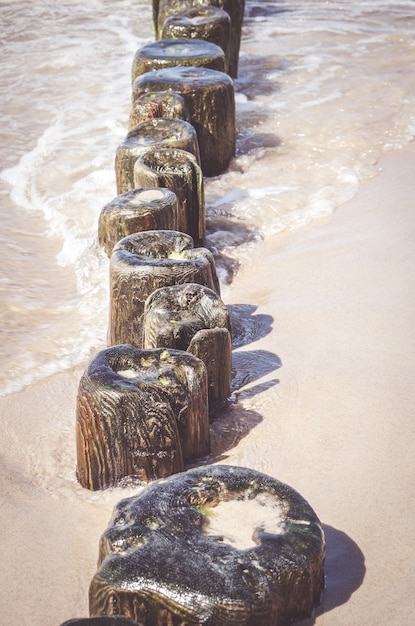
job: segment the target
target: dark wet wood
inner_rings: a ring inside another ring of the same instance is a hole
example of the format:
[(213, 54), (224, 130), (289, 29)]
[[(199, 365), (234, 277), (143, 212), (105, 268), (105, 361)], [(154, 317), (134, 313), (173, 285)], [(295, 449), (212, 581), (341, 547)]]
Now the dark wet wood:
[(98, 238), (100, 246), (104, 248), (106, 254), (110, 257), (114, 246), (119, 240), (133, 233), (150, 230), (178, 230), (178, 203), (176, 194), (169, 189), (160, 187), (156, 188), (146, 187), (148, 188), (136, 188), (118, 196), (104, 206), (100, 214), (98, 224)]
[(138, 157), (151, 147), (167, 147), (183, 149), (193, 154), (199, 164), (200, 156), (197, 134), (193, 125), (186, 121), (172, 118), (155, 118), (144, 121), (129, 131), (124, 141), (116, 149), (115, 166), (117, 190), (117, 194), (120, 195), (134, 188), (134, 164)]
[(77, 477), (82, 486), (91, 490), (103, 489), (120, 483), (127, 484), (133, 481), (146, 482), (182, 471), (184, 463), (206, 455), (210, 451), (206, 369), (202, 361), (186, 352), (165, 349), (149, 350), (140, 350), (130, 345), (118, 345), (98, 352), (88, 366), (80, 381), (77, 399), (76, 432), (77, 454)]
[(160, 288), (151, 294), (145, 304), (143, 319), (143, 347), (148, 348), (165, 347), (186, 350), (201, 359), (205, 364), (208, 376), (208, 385), (209, 407), (211, 414), (217, 405), (231, 395), (232, 352), (231, 325), (228, 310), (218, 295), (212, 290), (199, 284), (191, 283)]
[[(109, 526), (101, 538), (97, 571), (90, 584), (90, 615), (110, 614), (114, 611), (144, 622), (148, 626), (167, 624), (183, 626), (195, 625), (224, 626), (284, 626), (308, 617), (319, 602), (324, 585), (325, 541), (320, 521), (306, 500), (289, 486), (269, 476), (246, 468), (227, 466), (205, 466), (185, 472), (148, 486), (137, 496), (122, 500), (115, 509)], [(223, 537), (204, 533), (215, 506), (224, 501), (236, 500), (248, 503), (256, 498), (264, 507), (264, 522), (258, 521), (254, 530), (255, 545), (241, 550), (223, 541)], [(275, 513), (275, 522), (265, 521), (268, 505), (281, 513)]]
[(119, 241), (114, 247), (110, 262), (110, 303), (109, 344), (128, 343), (142, 348), (142, 320), (145, 301), (150, 294), (160, 287), (189, 282), (203, 284), (219, 293), (220, 288), (213, 257), (210, 251), (205, 248), (193, 248), (193, 239), (188, 235), (175, 231), (147, 231), (129, 236)]
[(236, 77), (238, 73), (238, 67), (241, 36), (245, 5), (245, 0), (153, 0), (153, 19), (156, 26), (156, 37), (159, 38), (159, 33), (163, 32), (163, 26), (167, 18), (189, 7), (211, 5), (219, 8), (225, 11), (229, 14), (231, 21), (231, 40), (230, 44), (231, 48), (230, 55), (229, 72), (232, 77)]
[(225, 11), (217, 7), (211, 6), (192, 6), (183, 9), (166, 18), (163, 24), (161, 32), (161, 39), (174, 38), (201, 39), (216, 44), (224, 51), (225, 59), (225, 67), (224, 71), (228, 72), (229, 68), (230, 54), (231, 30), (231, 20), (229, 14)]
[(133, 90), (133, 101), (148, 92), (161, 91), (170, 91), (178, 93), (183, 97), (188, 107), (192, 124), (196, 131), (199, 144), (202, 171), (205, 176), (215, 176), (224, 172), (235, 152), (236, 127), (235, 122), (235, 98), (233, 82), (226, 73), (205, 68), (185, 67), (176, 67), (147, 73), (140, 76), (134, 81)]
[(143, 626), (143, 625), (126, 617), (113, 615), (115, 616), (103, 616), (84, 618), (79, 618), (71, 619), (60, 625), (63, 626)]
[(134, 167), (134, 186), (139, 187), (143, 186), (164, 187), (171, 189), (176, 195), (178, 202), (178, 230), (192, 236), (195, 246), (203, 246), (205, 242), (206, 224), (204, 186), (202, 170), (193, 154), (183, 150), (166, 148), (146, 150), (136, 161)]
[(134, 102), (131, 110), (128, 124), (128, 128), (131, 129), (143, 122), (152, 119), (160, 117), (181, 119), (190, 122), (190, 114), (183, 97), (176, 93), (164, 92), (150, 92), (140, 97)]
[(202, 39), (194, 39), (182, 38), (174, 39), (168, 38), (149, 43), (137, 50), (134, 56), (132, 67), (132, 84), (138, 76), (147, 72), (163, 69), (176, 66), (199, 66), (221, 71), (225, 71), (225, 54), (222, 48), (214, 43), (206, 41)]

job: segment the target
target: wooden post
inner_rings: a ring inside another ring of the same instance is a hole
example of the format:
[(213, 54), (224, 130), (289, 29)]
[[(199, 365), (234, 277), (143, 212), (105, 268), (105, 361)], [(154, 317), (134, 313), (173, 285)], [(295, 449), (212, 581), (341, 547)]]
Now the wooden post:
[(98, 224), (98, 238), (100, 246), (104, 248), (109, 258), (114, 246), (119, 240), (133, 233), (150, 230), (178, 230), (178, 203), (176, 194), (169, 189), (160, 187), (156, 188), (149, 187), (133, 189), (118, 196), (104, 206), (100, 214)]
[(209, 411), (212, 413), (218, 404), (230, 396), (231, 392), (232, 349), (230, 316), (226, 307), (218, 295), (212, 290), (199, 284), (190, 283), (165, 287), (156, 290), (146, 300), (143, 318), (143, 347), (148, 348), (164, 347), (185, 350), (198, 357), (205, 363), (208, 377)]
[[(245, 0), (197, 0), (197, 5), (203, 6), (207, 5), (211, 5), (222, 9), (228, 13), (231, 21), (230, 52), (229, 75), (235, 78), (238, 74), (238, 66), (241, 36), (245, 5)], [(155, 27), (156, 37), (159, 38), (162, 31), (165, 21), (168, 17), (178, 13), (184, 9), (195, 5), (195, 0), (153, 0), (153, 19)]]
[(219, 293), (219, 283), (216, 273), (215, 263), (211, 252), (205, 248), (193, 248), (193, 239), (188, 235), (175, 231), (148, 231), (131, 235), (119, 241), (114, 247), (110, 262), (110, 304), (109, 341), (110, 345), (128, 343), (140, 348), (142, 347), (142, 318), (146, 299), (154, 290), (164, 286), (192, 282), (203, 284)]
[(178, 230), (192, 236), (195, 246), (203, 246), (205, 242), (206, 220), (205, 211), (204, 185), (202, 172), (194, 155), (184, 150), (168, 148), (153, 148), (146, 151), (135, 161), (134, 170), (134, 183), (135, 187), (145, 186), (166, 187), (174, 192), (178, 200)]
[(184, 38), (174, 39), (168, 38), (149, 43), (137, 50), (134, 56), (132, 67), (132, 84), (138, 76), (147, 72), (177, 66), (198, 66), (209, 68), (220, 71), (225, 71), (225, 54), (222, 48), (215, 44), (201, 39), (192, 39)]
[(172, 147), (186, 150), (194, 155), (198, 163), (200, 162), (200, 155), (197, 135), (192, 124), (183, 120), (168, 118), (154, 118), (141, 123), (129, 131), (125, 139), (117, 148), (115, 162), (117, 193), (119, 195), (135, 188), (134, 179), (134, 164), (138, 157), (151, 147)]
[(190, 122), (190, 115), (183, 97), (176, 93), (164, 92), (151, 92), (143, 95), (134, 102), (131, 110), (128, 124), (128, 128), (131, 129), (143, 122), (152, 119), (160, 117), (181, 119)]
[(183, 9), (167, 17), (162, 27), (161, 35), (161, 39), (174, 38), (202, 39), (216, 44), (224, 51), (225, 57), (225, 70), (227, 73), (229, 69), (230, 53), (231, 31), (231, 20), (229, 14), (225, 11), (217, 7), (211, 6), (192, 6)]
[(205, 176), (215, 176), (224, 172), (235, 152), (236, 127), (235, 122), (235, 99), (233, 82), (227, 74), (206, 68), (188, 67), (175, 67), (146, 73), (136, 78), (133, 87), (133, 102), (145, 93), (157, 91), (170, 91), (178, 93), (184, 98), (190, 112), (191, 122), (196, 129), (199, 145), (202, 171)]
[(135, 481), (146, 482), (182, 471), (185, 463), (205, 455), (210, 451), (206, 368), (201, 360), (185, 352), (165, 349), (139, 350), (130, 345), (118, 345), (98, 352), (90, 363), (80, 381), (77, 399), (76, 432), (77, 452), (77, 477), (82, 486), (92, 490), (103, 489), (113, 485)]
[(324, 585), (325, 542), (321, 523), (308, 502), (291, 487), (269, 476), (247, 468), (215, 465), (192, 469), (146, 487), (139, 495), (124, 499), (116, 506), (109, 526), (101, 537), (97, 572), (91, 582), (89, 596), (91, 615), (119, 613), (148, 624), (181, 624), (225, 626), (282, 626), (308, 618), (319, 601)]

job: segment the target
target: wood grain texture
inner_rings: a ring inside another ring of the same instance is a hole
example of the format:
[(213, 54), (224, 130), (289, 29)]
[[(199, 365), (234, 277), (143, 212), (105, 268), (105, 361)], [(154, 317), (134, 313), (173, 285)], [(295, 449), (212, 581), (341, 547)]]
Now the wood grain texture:
[(231, 33), (231, 20), (229, 14), (218, 7), (209, 6), (195, 6), (187, 7), (167, 17), (163, 24), (160, 35), (161, 39), (174, 38), (200, 39), (211, 42), (219, 46), (223, 50), (225, 58), (225, 66), (224, 71), (229, 72)]
[(218, 403), (230, 397), (231, 390), (232, 354), (231, 325), (230, 317), (227, 309), (220, 297), (212, 290), (202, 285), (192, 283), (159, 288), (146, 299), (143, 318), (143, 344), (145, 348), (165, 347), (186, 350), (198, 357), (205, 363), (208, 375), (209, 409), (212, 414)]
[[(97, 571), (90, 584), (90, 615), (98, 615), (114, 611), (141, 621), (147, 626), (155, 626), (159, 624), (226, 626), (284, 626), (309, 616), (319, 601), (324, 585), (325, 540), (320, 521), (306, 500), (288, 485), (254, 470), (230, 466), (207, 466), (189, 470), (148, 486), (137, 496), (123, 500), (116, 506), (109, 526), (101, 538)], [(255, 543), (250, 548), (239, 549), (224, 542), (223, 537), (206, 533), (210, 517), (220, 503), (236, 501), (247, 506), (257, 499), (264, 502), (264, 521), (258, 520), (254, 530)], [(266, 520), (267, 506), (280, 511), (280, 516)]]
[(133, 85), (133, 101), (147, 92), (162, 91), (170, 91), (178, 93), (184, 98), (189, 110), (191, 122), (196, 131), (199, 144), (202, 171), (205, 176), (215, 176), (224, 172), (235, 153), (236, 130), (235, 111), (235, 98), (233, 81), (226, 73), (206, 68), (188, 67), (175, 67), (146, 73), (136, 78)]
[(239, 55), (241, 36), (245, 5), (245, 0), (153, 0), (153, 22), (155, 26), (156, 37), (159, 38), (160, 34), (163, 30), (163, 26), (167, 18), (177, 13), (186, 8), (197, 6), (202, 6), (211, 5), (224, 10), (229, 14), (231, 21), (230, 46), (229, 73), (234, 79), (238, 74)]
[(152, 230), (178, 230), (178, 202), (176, 194), (168, 188), (152, 188), (148, 187), (134, 189), (118, 196), (104, 206), (100, 214), (98, 222), (98, 238), (100, 246), (103, 247), (108, 257), (110, 257), (115, 244), (124, 237), (137, 232)]
[(137, 98), (132, 107), (129, 118), (128, 127), (130, 130), (142, 122), (159, 117), (181, 119), (190, 122), (190, 115), (186, 104), (182, 96), (178, 94), (165, 91), (167, 92), (149, 92)]
[(77, 452), (77, 477), (82, 486), (92, 490), (103, 489), (121, 482), (146, 482), (182, 471), (184, 463), (207, 454), (210, 450), (209, 425), (207, 407), (207, 375), (203, 362), (188, 353), (172, 350), (139, 350), (130, 345), (120, 345), (98, 352), (90, 362), (80, 381), (77, 398), (76, 432)]
[(217, 277), (214, 259), (210, 251), (205, 248), (193, 248), (193, 239), (188, 235), (175, 231), (148, 231), (128, 236), (117, 243), (114, 247), (110, 262), (110, 300), (109, 343), (113, 345), (123, 343), (128, 343), (142, 348), (142, 319), (145, 301), (150, 294), (160, 287), (189, 282), (202, 284), (220, 293), (219, 282)]
[(178, 200), (178, 230), (192, 236), (195, 246), (203, 246), (205, 242), (206, 228), (206, 220), (203, 175), (198, 163), (193, 154), (183, 150), (168, 148), (154, 148), (146, 151), (136, 160), (134, 167), (134, 183), (136, 187), (147, 185), (157, 187), (165, 187), (171, 189), (175, 194)]
[(157, 117), (140, 123), (128, 132), (123, 142), (117, 147), (115, 159), (115, 166), (117, 193), (119, 195), (135, 188), (134, 179), (134, 164), (138, 157), (151, 147), (170, 147), (183, 149), (193, 154), (197, 162), (200, 163), (200, 154), (197, 134), (193, 125), (184, 120), (169, 118), (161, 118)]

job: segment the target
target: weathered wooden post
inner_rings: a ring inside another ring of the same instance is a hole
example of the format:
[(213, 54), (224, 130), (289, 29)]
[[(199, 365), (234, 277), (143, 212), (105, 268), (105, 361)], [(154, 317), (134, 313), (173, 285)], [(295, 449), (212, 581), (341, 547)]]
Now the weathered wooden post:
[(200, 162), (200, 155), (197, 134), (193, 125), (186, 121), (172, 118), (154, 118), (141, 123), (129, 131), (125, 139), (118, 147), (116, 152), (115, 163), (117, 190), (118, 195), (135, 188), (134, 181), (134, 164), (138, 157), (151, 147), (171, 147), (185, 150), (193, 154), (198, 162)]
[(103, 489), (121, 482), (136, 481), (149, 481), (183, 471), (184, 463), (206, 455), (210, 449), (206, 368), (201, 360), (185, 352), (165, 349), (140, 350), (130, 345), (118, 345), (98, 352), (88, 366), (80, 381), (77, 399), (76, 430), (77, 456), (77, 477), (82, 486), (92, 490)]
[(230, 397), (231, 391), (232, 349), (230, 316), (226, 307), (216, 292), (199, 284), (192, 283), (163, 287), (156, 290), (146, 300), (143, 318), (143, 348), (165, 347), (185, 350), (201, 359), (206, 365), (208, 380), (209, 410), (214, 410), (218, 403)]
[(104, 206), (100, 214), (98, 224), (98, 238), (100, 246), (104, 248), (109, 258), (115, 244), (124, 237), (137, 232), (152, 230), (178, 230), (178, 203), (176, 194), (169, 189), (160, 187), (156, 188), (146, 187), (148, 188), (135, 188), (116, 197)]
[(97, 572), (91, 581), (89, 597), (91, 615), (119, 613), (153, 626), (159, 623), (225, 626), (283, 626), (310, 616), (315, 606), (319, 603), (324, 584), (325, 541), (320, 521), (308, 502), (294, 489), (269, 476), (247, 468), (220, 465), (199, 467), (147, 486), (138, 496), (124, 499), (116, 506), (109, 526), (101, 537)]
[(224, 51), (225, 57), (225, 70), (227, 73), (229, 69), (230, 53), (231, 31), (231, 20), (229, 14), (225, 11), (217, 7), (209, 5), (207, 6), (193, 6), (185, 8), (166, 18), (161, 31), (161, 39), (175, 38), (202, 39), (216, 44)]
[(128, 128), (131, 129), (143, 122), (152, 119), (160, 117), (181, 119), (190, 122), (190, 114), (183, 97), (176, 93), (166, 92), (150, 92), (141, 96), (134, 102), (131, 110), (128, 124)]
[(178, 200), (178, 230), (192, 236), (195, 246), (203, 246), (205, 242), (206, 224), (204, 186), (202, 170), (193, 154), (184, 150), (169, 148), (155, 148), (145, 151), (136, 161), (134, 167), (134, 187), (142, 186), (167, 187), (174, 192)]
[(225, 73), (205, 68), (187, 67), (175, 67), (146, 73), (136, 78), (133, 87), (133, 102), (145, 93), (157, 91), (170, 91), (178, 93), (183, 97), (188, 107), (192, 124), (196, 129), (199, 145), (203, 175), (215, 176), (224, 172), (235, 152), (236, 127), (235, 122), (235, 98), (233, 80)]
[(214, 43), (206, 41), (202, 39), (188, 39), (184, 38), (174, 39), (168, 38), (149, 43), (137, 50), (134, 56), (132, 67), (132, 84), (138, 76), (147, 72), (163, 69), (176, 66), (199, 66), (225, 72), (225, 54), (222, 48)]
[(165, 21), (168, 17), (178, 13), (186, 8), (192, 7), (196, 4), (202, 6), (211, 5), (219, 8), (225, 11), (229, 14), (231, 21), (230, 54), (229, 73), (232, 77), (236, 77), (238, 73), (238, 66), (240, 46), (245, 4), (245, 0), (197, 0), (197, 3), (193, 0), (153, 0), (153, 21), (155, 25), (156, 38), (159, 38), (162, 31)]
[(110, 262), (110, 304), (109, 341), (110, 345), (126, 343), (142, 348), (142, 318), (146, 299), (154, 290), (164, 286), (192, 282), (203, 284), (219, 293), (220, 289), (212, 253), (206, 248), (193, 248), (193, 241), (190, 236), (180, 232), (162, 230), (164, 231), (148, 231), (131, 235), (121, 240), (114, 246)]

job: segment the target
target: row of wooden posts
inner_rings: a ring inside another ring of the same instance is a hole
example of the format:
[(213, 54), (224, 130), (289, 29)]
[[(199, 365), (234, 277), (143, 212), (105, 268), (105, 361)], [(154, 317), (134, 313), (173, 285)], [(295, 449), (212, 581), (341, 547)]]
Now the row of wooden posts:
[[(126, 138), (117, 148), (115, 160), (117, 196), (102, 209), (98, 225), (98, 241), (110, 259), (110, 289), (108, 347), (93, 356), (79, 383), (76, 418), (77, 478), (83, 487), (93, 490), (137, 482), (152, 483), (139, 495), (120, 502), (100, 543), (99, 568), (90, 585), (90, 618), (71, 620), (61, 626), (127, 626), (140, 623), (150, 626), (174, 626), (242, 624), (257, 626), (278, 626), (308, 616), (318, 602), (324, 583), (324, 536), (318, 518), (305, 500), (291, 488), (272, 478), (246, 468), (207, 466), (184, 471), (186, 465), (206, 457), (210, 451), (209, 423), (218, 408), (231, 394), (232, 334), (230, 315), (220, 296), (220, 286), (212, 253), (206, 247), (204, 177), (224, 173), (235, 152), (235, 97), (232, 77), (236, 77), (245, 0), (153, 0), (153, 19), (156, 41), (137, 50), (132, 65), (133, 101)], [(271, 542), (269, 533), (258, 533), (256, 548), (241, 552), (204, 536), (204, 509), (226, 499), (251, 500), (257, 497), (282, 507), (286, 539)]]

